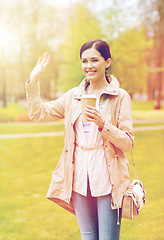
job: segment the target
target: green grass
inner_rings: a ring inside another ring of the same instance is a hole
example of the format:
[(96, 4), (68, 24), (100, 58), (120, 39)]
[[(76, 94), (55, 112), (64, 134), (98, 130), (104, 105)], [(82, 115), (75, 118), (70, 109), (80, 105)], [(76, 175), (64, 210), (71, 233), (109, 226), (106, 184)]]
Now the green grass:
[[(154, 103), (150, 101), (146, 101), (132, 100), (133, 111), (134, 110), (142, 110), (146, 111), (153, 110), (155, 105), (154, 104)], [(161, 109), (164, 109), (164, 105), (160, 106), (163, 108)]]
[[(71, 240), (73, 239), (80, 240), (80, 235), (76, 217), (52, 202), (46, 199), (47, 192), (51, 179), (51, 175), (58, 161), (63, 147), (64, 136), (59, 137), (43, 138), (36, 138), (0, 140), (0, 206), (0, 240), (66, 240)], [(163, 207), (164, 209), (163, 173), (164, 169), (163, 164), (163, 154), (164, 130), (157, 131), (151, 131), (135, 132), (135, 141), (134, 156), (139, 176), (143, 182), (147, 191), (147, 198), (146, 204), (141, 211), (141, 214), (133, 220), (122, 220), (121, 236), (120, 240), (160, 240), (164, 239), (164, 232), (163, 228), (164, 218)], [(133, 178), (133, 169), (131, 166), (131, 181)], [(130, 154), (128, 153), (129, 159), (131, 164)]]
[[(46, 199), (47, 191), (50, 183), (52, 171), (55, 167), (63, 146), (63, 137), (58, 137), (56, 138), (44, 138), (32, 139), (10, 140), (3, 140), (0, 144), (1, 151), (0, 166), (1, 169), (0, 174), (1, 183), (0, 188), (1, 195), (0, 196), (0, 207), (1, 211), (0, 218), (0, 239), (19, 240), (28, 239), (32, 240), (51, 239), (69, 239), (69, 236), (76, 233), (78, 230), (75, 217), (71, 214), (67, 214), (66, 211)], [(72, 222), (72, 227), (70, 227), (70, 222)]]
[(132, 100), (133, 111), (134, 110), (153, 110), (154, 108), (154, 106), (152, 102), (148, 101), (143, 101), (145, 102), (137, 100)]
[(31, 123), (33, 122), (26, 124), (28, 123), (22, 124), (14, 124), (16, 125), (10, 124), (0, 124), (0, 134), (5, 134), (28, 133), (48, 132), (55, 132), (64, 131), (64, 122), (60, 122), (52, 124), (47, 124)]
[[(163, 176), (163, 169), (164, 171), (163, 162), (163, 156), (164, 152), (163, 150), (164, 134), (164, 130), (159, 131), (151, 131), (135, 132), (135, 147), (133, 151), (134, 157), (136, 164), (138, 174), (140, 179), (142, 180), (147, 191), (147, 195), (146, 204), (141, 211), (140, 216), (135, 217), (134, 221), (125, 220), (124, 218), (121, 233), (121, 240), (150, 240), (164, 240), (164, 232), (163, 228), (164, 218), (164, 214), (162, 210), (164, 207), (164, 199)], [(130, 154), (128, 154), (131, 165), (131, 181), (134, 176)]]
[(133, 114), (132, 112), (133, 118), (134, 119), (164, 119), (164, 105), (162, 105), (162, 109), (158, 110), (155, 110), (154, 108), (154, 104), (152, 102), (148, 101), (144, 101), (132, 100)]
[[(65, 131), (64, 122), (62, 121), (58, 122), (55, 122), (51, 124), (45, 124), (35, 123), (29, 122), (31, 123), (13, 124), (9, 123), (5, 124), (0, 124), (0, 134), (14, 134), (29, 133), (48, 132), (56, 132)], [(152, 122), (134, 122), (133, 126), (135, 127), (139, 127), (156, 126), (163, 126), (164, 124), (164, 120), (162, 119), (157, 121), (155, 120)]]
[(164, 119), (164, 110), (146, 110), (148, 111), (142, 110), (133, 110), (132, 115), (133, 119), (162, 119), (160, 120)]
[(143, 127), (158, 126), (164, 126), (164, 121), (160, 120), (162, 121), (155, 122), (157, 121), (153, 122), (143, 122), (135, 123), (134, 121), (133, 127)]

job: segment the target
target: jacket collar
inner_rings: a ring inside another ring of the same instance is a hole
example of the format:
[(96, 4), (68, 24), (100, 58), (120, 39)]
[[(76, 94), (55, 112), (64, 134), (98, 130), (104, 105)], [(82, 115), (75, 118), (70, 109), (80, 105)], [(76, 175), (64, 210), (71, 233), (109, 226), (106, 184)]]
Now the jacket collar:
[[(119, 83), (117, 79), (112, 75), (107, 75), (109, 83), (108, 87), (106, 88), (102, 94), (115, 95), (115, 96), (118, 95), (119, 91)], [(89, 85), (90, 85), (90, 83), (85, 77), (83, 80), (77, 88), (73, 96), (74, 98), (79, 100), (85, 93), (86, 95), (86, 90)]]

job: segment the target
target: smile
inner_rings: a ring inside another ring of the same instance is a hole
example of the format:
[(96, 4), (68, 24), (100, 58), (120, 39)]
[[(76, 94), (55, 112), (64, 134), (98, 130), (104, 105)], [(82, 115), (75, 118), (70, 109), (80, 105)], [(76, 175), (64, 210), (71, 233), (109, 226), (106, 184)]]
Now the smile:
[(96, 70), (91, 70), (93, 71), (90, 70), (85, 72), (89, 73), (87, 74), (91, 74), (96, 72)]

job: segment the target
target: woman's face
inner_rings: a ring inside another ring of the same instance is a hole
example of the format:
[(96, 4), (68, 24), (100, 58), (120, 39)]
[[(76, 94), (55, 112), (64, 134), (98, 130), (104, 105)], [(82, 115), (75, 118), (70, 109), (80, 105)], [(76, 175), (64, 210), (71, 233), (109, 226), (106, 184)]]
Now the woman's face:
[(89, 48), (91, 49), (88, 49), (83, 52), (81, 57), (82, 63), (81, 62), (82, 69), (86, 77), (89, 81), (94, 81), (99, 80), (103, 78), (105, 78), (105, 69), (109, 67), (111, 63), (111, 59), (110, 58), (106, 60), (104, 59), (100, 53), (100, 52), (93, 48)]

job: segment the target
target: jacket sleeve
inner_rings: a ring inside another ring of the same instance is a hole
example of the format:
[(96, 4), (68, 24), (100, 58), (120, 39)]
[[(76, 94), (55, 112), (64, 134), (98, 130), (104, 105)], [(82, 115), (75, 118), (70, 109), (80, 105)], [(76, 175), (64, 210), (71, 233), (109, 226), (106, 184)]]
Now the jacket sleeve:
[(133, 126), (132, 121), (132, 106), (131, 99), (128, 93), (124, 91), (123, 93), (124, 93), (121, 97), (121, 99), (119, 103), (118, 115), (116, 119), (117, 119), (116, 126), (113, 125), (109, 122), (105, 122), (104, 128), (102, 130), (102, 135), (106, 138), (117, 148), (125, 152), (129, 151), (133, 148), (134, 142)]
[(51, 121), (59, 119), (63, 119), (65, 116), (65, 100), (67, 93), (65, 94), (61, 97), (56, 100), (53, 101), (43, 102), (40, 96), (40, 87), (39, 80), (38, 82), (32, 83), (25, 83), (26, 95), (27, 103), (29, 114), (30, 119), (34, 121)]

